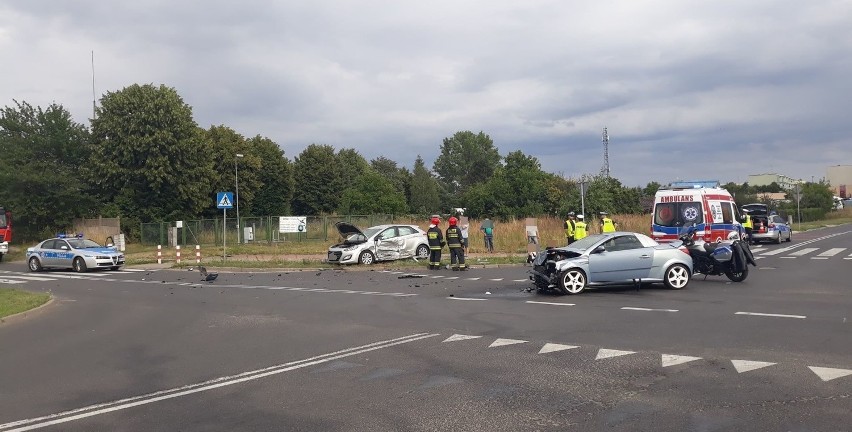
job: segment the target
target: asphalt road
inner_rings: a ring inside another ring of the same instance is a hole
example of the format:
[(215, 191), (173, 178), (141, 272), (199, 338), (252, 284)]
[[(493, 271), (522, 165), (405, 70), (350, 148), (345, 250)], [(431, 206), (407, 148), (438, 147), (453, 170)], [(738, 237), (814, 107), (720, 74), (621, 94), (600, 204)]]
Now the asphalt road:
[(25, 430), (86, 431), (233, 431), (237, 430), (340, 431), (652, 430), (659, 431), (836, 431), (852, 429), (852, 283), (852, 226), (843, 226), (795, 235), (793, 243), (755, 248), (758, 265), (743, 284), (731, 283), (723, 277), (696, 278), (684, 290), (613, 288), (590, 291), (574, 297), (531, 293), (525, 267), (479, 268), (465, 272), (368, 270), (294, 272), (222, 273), (214, 283), (201, 282), (197, 272), (167, 270), (76, 274), (68, 272), (27, 273), (23, 264), (0, 264), (0, 283), (17, 283), (17, 288), (51, 292), (56, 300), (42, 309), (0, 324), (0, 432)]

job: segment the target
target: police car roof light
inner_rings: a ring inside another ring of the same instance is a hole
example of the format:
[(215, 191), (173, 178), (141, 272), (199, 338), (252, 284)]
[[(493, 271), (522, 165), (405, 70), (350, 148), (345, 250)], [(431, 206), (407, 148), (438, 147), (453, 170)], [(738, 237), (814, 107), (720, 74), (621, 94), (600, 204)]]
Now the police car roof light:
[(56, 237), (58, 238), (62, 238), (63, 239), (67, 237), (68, 236), (64, 233), (57, 233)]

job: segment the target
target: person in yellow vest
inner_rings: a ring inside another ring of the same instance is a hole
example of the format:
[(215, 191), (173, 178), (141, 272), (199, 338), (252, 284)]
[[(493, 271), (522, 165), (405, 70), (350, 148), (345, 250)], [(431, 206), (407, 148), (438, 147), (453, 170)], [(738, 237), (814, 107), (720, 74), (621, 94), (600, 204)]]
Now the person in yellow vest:
[(748, 243), (750, 245), (754, 244), (752, 239), (753, 223), (748, 210), (743, 210), (743, 220), (742, 225), (745, 231)]
[(606, 233), (615, 232), (617, 225), (612, 219), (608, 217), (608, 212), (600, 212), (601, 222), (601, 233)]
[(574, 237), (575, 241), (581, 240), (587, 236), (586, 228), (586, 224), (584, 221), (584, 214), (580, 214), (576, 216), (576, 220), (574, 228)]
[(575, 223), (576, 225), (575, 216), (575, 212), (569, 212), (566, 219), (564, 223), (564, 227), (566, 236), (566, 244), (569, 245), (574, 242), (575, 238), (574, 239)]

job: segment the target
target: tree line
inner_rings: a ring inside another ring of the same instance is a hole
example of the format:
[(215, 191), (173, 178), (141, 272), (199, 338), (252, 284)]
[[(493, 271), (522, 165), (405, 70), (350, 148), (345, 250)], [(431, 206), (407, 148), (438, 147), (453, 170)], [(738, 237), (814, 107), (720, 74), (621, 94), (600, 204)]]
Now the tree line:
[(354, 149), (314, 143), (290, 159), (274, 140), (258, 135), (247, 137), (224, 125), (201, 128), (194, 119), (192, 109), (172, 87), (135, 84), (102, 96), (88, 127), (76, 121), (62, 105), (54, 103), (44, 108), (17, 101), (0, 112), (0, 205), (14, 212), (18, 239), (35, 240), (68, 228), (76, 217), (122, 217), (122, 225), (132, 237), (141, 222), (185, 220), (216, 217), (215, 198), (217, 191), (233, 191), (238, 171), (240, 213), (245, 216), (348, 214), (404, 214), (427, 215), (461, 207), (472, 217), (506, 218), (562, 214), (581, 211), (580, 183), (584, 183), (586, 212), (636, 213), (650, 210), (648, 203), (660, 185), (654, 181), (644, 188), (623, 186), (616, 178), (602, 176), (574, 179), (543, 171), (537, 158), (516, 150), (503, 156), (485, 132), (459, 131), (441, 141), (439, 154), (432, 167), (427, 167), (420, 155), (415, 155), (412, 170), (383, 155), (369, 161)]

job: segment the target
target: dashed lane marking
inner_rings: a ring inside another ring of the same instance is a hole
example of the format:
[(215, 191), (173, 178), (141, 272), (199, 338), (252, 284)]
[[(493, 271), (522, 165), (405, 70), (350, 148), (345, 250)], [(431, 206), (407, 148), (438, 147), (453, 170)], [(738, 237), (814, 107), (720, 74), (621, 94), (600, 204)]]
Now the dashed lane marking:
[(455, 334), (442, 341), (443, 342), (450, 342), (466, 340), (475, 339), (481, 338), (483, 336), (475, 335), (469, 335)]
[(526, 303), (533, 304), (551, 305), (564, 306), (575, 306), (575, 304), (569, 303), (552, 302), (532, 301), (526, 301)]
[(55, 281), (58, 279), (52, 278), (33, 276), (23, 276), (11, 275), (7, 275), (6, 278), (18, 279), (26, 281)]
[(655, 309), (651, 308), (631, 307), (623, 307), (620, 309), (624, 310), (643, 311), (650, 311), (671, 312), (677, 312), (680, 310), (670, 309)]
[(16, 280), (10, 279), (0, 278), (0, 283), (7, 284), (20, 284), (27, 283), (27, 281), (21, 280)]
[(769, 313), (747, 312), (736, 312), (735, 315), (744, 315), (755, 316), (770, 317), (791, 318), (802, 319), (806, 319), (807, 317), (803, 315), (797, 315), (779, 314)]
[(529, 279), (516, 279), (518, 280), (513, 280), (513, 282), (529, 282)]
[(541, 354), (566, 350), (572, 349), (579, 348), (579, 346), (568, 345), (552, 343), (546, 343), (541, 349), (538, 353)]
[(460, 278), (458, 277), (447, 277), (444, 279), (449, 280), (455, 280)]
[(505, 280), (502, 278), (496, 278), (494, 279), (488, 279), (491, 281), (497, 282)]
[(466, 278), (466, 280), (472, 281), (476, 281), (481, 279), (477, 277), (473, 278)]
[(485, 301), (489, 299), (478, 298), (474, 298), (454, 297), (447, 297), (447, 299), (455, 300), (468, 301)]
[(525, 343), (528, 341), (524, 340), (510, 339), (497, 338), (490, 346), (489, 344), (489, 348), (504, 346), (518, 344)]

